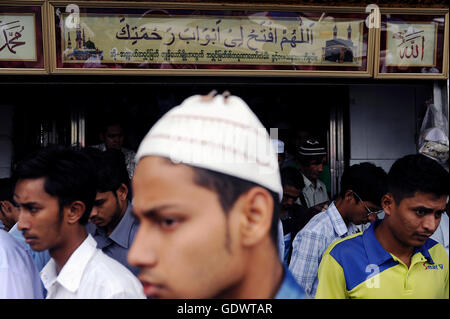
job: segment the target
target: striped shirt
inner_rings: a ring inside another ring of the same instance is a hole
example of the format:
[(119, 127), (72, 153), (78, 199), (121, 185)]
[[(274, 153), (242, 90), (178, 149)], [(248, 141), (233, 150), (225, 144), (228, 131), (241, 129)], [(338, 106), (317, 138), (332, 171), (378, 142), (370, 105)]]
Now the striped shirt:
[[(304, 187), (302, 191), (307, 204), (307, 208), (320, 204), (329, 200), (327, 191), (326, 186), (321, 180), (317, 179), (316, 182), (316, 187), (314, 187), (313, 183), (307, 178), (302, 174), (304, 182)], [(301, 204), (299, 201), (297, 203)]]
[(311, 298), (315, 296), (318, 283), (318, 269), (323, 254), (331, 243), (359, 231), (355, 225), (351, 223), (347, 226), (341, 216), (333, 202), (326, 211), (320, 213), (314, 216), (308, 223), (296, 236), (293, 242), (293, 248), (292, 255), (289, 267), (294, 277), (300, 285)]

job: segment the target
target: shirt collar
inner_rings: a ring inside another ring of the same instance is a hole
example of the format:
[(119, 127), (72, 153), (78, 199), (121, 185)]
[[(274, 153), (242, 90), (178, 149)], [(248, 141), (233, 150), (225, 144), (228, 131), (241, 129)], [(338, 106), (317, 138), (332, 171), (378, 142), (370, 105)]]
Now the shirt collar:
[(335, 205), (335, 202), (332, 202), (326, 211), (332, 222), (333, 227), (338, 236), (342, 237), (342, 236), (346, 235), (349, 231), (349, 230), (342, 217)]
[[(377, 220), (373, 222), (367, 230), (365, 230), (362, 236), (364, 245), (368, 258), (369, 262), (372, 264), (380, 265), (389, 260), (393, 258), (391, 254), (383, 248), (377, 239), (374, 231), (377, 226), (383, 221), (381, 220)], [(420, 252), (429, 262), (430, 264), (434, 264), (426, 244), (419, 247), (414, 247), (413, 255)]]
[(115, 242), (119, 245), (126, 249), (128, 249), (130, 245), (129, 240), (132, 227), (136, 221), (132, 214), (132, 205), (128, 200), (127, 204), (127, 208), (121, 220), (109, 237)]
[(425, 244), (419, 247), (415, 247), (413, 252), (413, 256), (417, 253), (421, 253), (427, 260), (429, 264), (434, 264), (434, 262), (430, 254), (427, 246), (427, 242), (430, 240), (428, 238), (427, 241)]
[(302, 173), (303, 179), (305, 186), (306, 187), (310, 187), (311, 184), (312, 186), (312, 182)]
[(53, 258), (48, 262), (41, 272), (41, 277), (45, 287), (48, 290), (56, 281), (67, 290), (73, 293), (78, 290), (82, 277), (88, 263), (96, 251), (96, 242), (89, 233), (87, 237), (82, 243), (71, 255), (61, 270), (59, 274), (56, 273), (56, 263)]
[(312, 182), (302, 173), (304, 183), (305, 187), (310, 188), (316, 189), (320, 189), (323, 190), (323, 186), (319, 179), (316, 180), (316, 188), (314, 188), (314, 186)]
[(392, 257), (381, 245), (376, 238), (374, 230), (381, 222), (381, 220), (377, 220), (372, 223), (368, 229), (364, 231), (363, 235), (362, 235), (364, 247), (366, 251), (368, 258), (369, 262), (372, 264), (380, 265), (388, 260), (392, 259)]

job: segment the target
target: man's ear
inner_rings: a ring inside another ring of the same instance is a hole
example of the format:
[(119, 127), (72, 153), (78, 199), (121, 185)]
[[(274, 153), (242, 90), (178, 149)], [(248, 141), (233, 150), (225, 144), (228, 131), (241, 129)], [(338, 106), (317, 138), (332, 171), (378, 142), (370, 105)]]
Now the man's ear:
[(349, 203), (353, 202), (352, 201), (356, 204), (356, 200), (354, 195), (353, 194), (353, 190), (347, 190), (344, 195), (344, 200)]
[(80, 201), (74, 201), (67, 207), (68, 211), (67, 220), (69, 224), (74, 224), (78, 223), (78, 221), (83, 215), (86, 209), (86, 207), (84, 203)]
[(240, 233), (241, 231), (242, 244), (247, 247), (255, 245), (259, 243), (266, 238), (270, 238), (270, 231), (274, 207), (273, 197), (267, 190), (261, 187), (253, 187), (248, 192), (241, 196), (239, 205), (242, 213), (241, 218)]
[(128, 188), (123, 182), (116, 191), (117, 198), (122, 201), (126, 200), (128, 193)]
[(381, 200), (382, 207), (386, 214), (386, 215), (390, 216), (392, 212), (394, 205), (396, 205), (395, 200), (392, 194), (390, 193), (384, 194)]

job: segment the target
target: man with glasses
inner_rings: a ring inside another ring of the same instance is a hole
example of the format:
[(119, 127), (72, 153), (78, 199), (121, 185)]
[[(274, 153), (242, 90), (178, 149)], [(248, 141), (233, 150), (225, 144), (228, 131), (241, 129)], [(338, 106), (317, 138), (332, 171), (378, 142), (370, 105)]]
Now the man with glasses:
[(356, 225), (364, 224), (374, 221), (378, 212), (381, 208), (381, 199), (387, 191), (387, 174), (383, 169), (370, 163), (361, 163), (352, 166), (345, 170), (341, 178), (340, 193), (335, 201), (331, 203), (327, 210), (314, 216), (308, 223), (296, 236), (293, 242), (293, 250), (289, 268), (298, 282), (311, 297), (315, 296), (318, 283), (318, 268), (325, 250), (335, 241), (358, 232)]
[(332, 244), (324, 254), (319, 269), (319, 280), (316, 298), (401, 299), (449, 299), (449, 259), (443, 246), (430, 238), (440, 223), (441, 215), (445, 212), (449, 186), (448, 173), (435, 161), (420, 154), (406, 156), (396, 161), (390, 169), (388, 177), (388, 191), (382, 198), (381, 202), (385, 215), (384, 219), (375, 222), (362, 234), (356, 234)]

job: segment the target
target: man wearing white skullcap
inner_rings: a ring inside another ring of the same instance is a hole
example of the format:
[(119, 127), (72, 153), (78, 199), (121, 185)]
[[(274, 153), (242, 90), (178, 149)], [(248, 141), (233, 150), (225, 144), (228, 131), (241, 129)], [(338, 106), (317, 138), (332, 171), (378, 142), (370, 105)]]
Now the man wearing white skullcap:
[(213, 93), (207, 96), (192, 96), (163, 116), (152, 128), (142, 142), (136, 156), (137, 167), (133, 179), (134, 211), (141, 224), (128, 256), (129, 263), (140, 268), (139, 278), (143, 284), (145, 295), (155, 298), (305, 298), (304, 291), (295, 281), (287, 268), (283, 268), (276, 247), (279, 204), (282, 190), (276, 155), (266, 131), (258, 119), (242, 99), (227, 95), (217, 95)]

